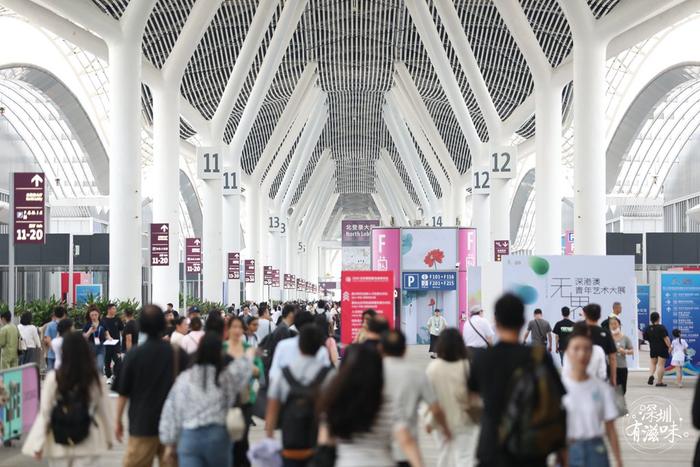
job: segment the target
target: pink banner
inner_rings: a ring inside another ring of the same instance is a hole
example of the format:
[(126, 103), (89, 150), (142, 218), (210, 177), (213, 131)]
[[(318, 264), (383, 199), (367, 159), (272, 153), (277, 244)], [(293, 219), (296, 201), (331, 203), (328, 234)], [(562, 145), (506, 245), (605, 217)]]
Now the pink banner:
[(477, 231), (473, 228), (460, 228), (458, 236), (459, 252), (459, 272), (458, 276), (459, 284), (459, 308), (460, 310), (459, 327), (461, 331), (464, 323), (468, 317), (468, 295), (467, 272), (469, 268), (477, 266)]
[(574, 253), (574, 232), (570, 230), (566, 230), (565, 235), (565, 255), (573, 255)]
[(394, 288), (400, 288), (400, 263), (401, 241), (400, 229), (396, 228), (374, 228), (371, 235), (372, 241), (372, 270), (377, 271), (393, 271), (394, 275)]

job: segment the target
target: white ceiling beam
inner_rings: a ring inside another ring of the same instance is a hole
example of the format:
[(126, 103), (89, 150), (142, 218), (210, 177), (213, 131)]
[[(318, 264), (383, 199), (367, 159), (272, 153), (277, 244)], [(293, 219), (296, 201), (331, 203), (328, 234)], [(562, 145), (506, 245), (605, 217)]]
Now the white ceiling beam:
[(308, 239), (312, 230), (318, 226), (320, 217), (319, 216), (325, 205), (331, 197), (335, 189), (335, 184), (326, 182), (325, 184), (321, 185), (320, 189), (316, 198), (316, 202), (310, 205), (309, 209), (302, 219), (301, 226), (301, 231), (302, 235), (299, 239)]
[(271, 186), (287, 158), (298, 137), (303, 130), (307, 122), (311, 120), (314, 114), (314, 109), (320, 108), (319, 106), (323, 100), (323, 96), (322, 91), (318, 88), (312, 88), (310, 93), (305, 97), (298, 115), (292, 124), (287, 135), (278, 150), (264, 177), (258, 185), (262, 188), (262, 192), (267, 196)]
[(286, 1), (266, 53), (247, 101), (230, 145), (233, 154), (241, 154), (244, 146), (259, 112), (263, 105), (268, 91), (275, 77), (290, 41), (308, 1), (307, 0)]
[(278, 4), (280, 0), (261, 0), (257, 8), (228, 80), (212, 120), (212, 133), (219, 139), (223, 139), (226, 126), (235, 105), (238, 100), (242, 88), (253, 64), (258, 50), (263, 40)]
[(380, 214), (382, 224), (386, 226), (390, 224), (391, 215), (380, 195), (377, 193), (371, 193), (371, 196)]
[[(117, 40), (121, 37), (122, 33), (117, 22), (104, 13), (90, 0), (30, 0), (35, 3), (74, 23), (99, 36), (105, 40)], [(28, 0), (20, 0), (27, 4)]]
[(395, 110), (388, 101), (383, 108), (383, 117), (392, 139), (396, 147), (405, 169), (414, 185), (425, 211), (431, 210), (433, 213), (438, 208), (439, 204), (435, 193), (428, 179), (427, 175), (411, 137), (410, 133), (404, 122), (397, 114)]
[(313, 176), (309, 181), (294, 208), (292, 217), (297, 222), (297, 227), (303, 218), (304, 218), (310, 207), (312, 202), (318, 199), (318, 193), (324, 185), (328, 184), (328, 179), (333, 176), (334, 166), (332, 159), (328, 158), (320, 162), (314, 171)]
[(386, 183), (389, 190), (387, 190), (395, 195), (403, 210), (409, 219), (416, 219), (418, 216), (418, 209), (411, 197), (409, 192), (394, 165), (389, 159), (389, 165), (381, 156), (375, 163), (378, 170), (378, 175), (382, 177)]
[(313, 97), (315, 91), (314, 84), (317, 78), (316, 71), (318, 65), (314, 62), (310, 62), (306, 66), (300, 78), (297, 82), (291, 96), (286, 105), (281, 116), (277, 121), (274, 129), (250, 177), (251, 184), (255, 186), (260, 184), (264, 170), (269, 166), (272, 161), (275, 154), (287, 136), (294, 121), (308, 102), (310, 93)]
[(445, 168), (452, 183), (456, 183), (460, 176), (459, 172), (441, 135), (434, 121), (431, 116), (425, 103), (407, 68), (403, 62), (394, 62), (395, 76), (395, 80), (399, 89), (402, 91), (406, 98), (406, 103), (410, 105), (413, 109), (418, 118), (424, 133), (430, 142), (443, 167)]
[(397, 109), (398, 113), (406, 123), (432, 171), (441, 188), (443, 195), (450, 190), (450, 182), (440, 164), (438, 158), (425, 135), (415, 113), (415, 112), (399, 89), (395, 86), (387, 93), (386, 97), (391, 106)]
[(456, 118), (473, 155), (480, 153), (479, 148), (482, 144), (475, 127), (468, 108), (458, 84), (448, 57), (444, 49), (440, 38), (425, 0), (405, 0), (406, 5), (436, 73)]
[(686, 0), (623, 0), (621, 3), (617, 4), (613, 10), (598, 20), (596, 28), (600, 35), (608, 41), (614, 37), (670, 9), (683, 3)]
[(408, 220), (396, 198), (391, 193), (386, 180), (376, 174), (375, 181), (375, 188), (379, 195), (381, 196), (385, 203), (394, 220), (394, 223), (399, 226), (404, 226), (408, 225)]
[(328, 219), (336, 205), (340, 195), (337, 193), (331, 193), (328, 197), (328, 202), (320, 205), (324, 206), (320, 212), (318, 218), (323, 228), (313, 228), (313, 226), (309, 226), (311, 229), (306, 236), (309, 240), (308, 245), (312, 248), (316, 247), (325, 229), (327, 222), (323, 223), (323, 219)]
[(179, 88), (180, 82), (187, 66), (192, 56), (205, 33), (210, 25), (223, 0), (198, 0), (194, 5), (169, 55), (161, 69), (162, 76), (166, 85), (171, 82)]
[[(415, 182), (410, 173), (408, 174), (410, 183), (412, 184), (420, 205), (424, 212), (429, 211), (431, 207), (416, 177)], [(405, 185), (394, 163), (390, 154), (387, 149), (382, 147), (380, 150), (380, 158), (388, 168), (391, 166), (401, 181), (401, 185)]]

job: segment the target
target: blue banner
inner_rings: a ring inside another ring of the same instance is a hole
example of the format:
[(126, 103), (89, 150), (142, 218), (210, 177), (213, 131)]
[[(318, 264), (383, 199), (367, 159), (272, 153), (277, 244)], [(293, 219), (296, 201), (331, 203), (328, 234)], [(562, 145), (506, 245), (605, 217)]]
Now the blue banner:
[(682, 338), (688, 342), (688, 360), (685, 366), (686, 370), (695, 373), (698, 369), (698, 351), (700, 351), (700, 273), (662, 273), (659, 300), (662, 323), (667, 329), (670, 335), (675, 328), (680, 329)]
[(404, 290), (411, 290), (415, 291), (426, 290), (457, 290), (457, 272), (444, 272), (436, 271), (434, 272), (427, 272), (403, 273), (402, 278), (402, 285)]
[(650, 305), (650, 285), (637, 285), (637, 321), (639, 330), (643, 331), (649, 323)]

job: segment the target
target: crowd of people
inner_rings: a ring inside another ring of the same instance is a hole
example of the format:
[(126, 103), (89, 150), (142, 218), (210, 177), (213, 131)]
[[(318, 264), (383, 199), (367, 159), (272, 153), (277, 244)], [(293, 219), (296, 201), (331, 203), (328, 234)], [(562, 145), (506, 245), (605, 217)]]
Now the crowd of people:
[[(136, 320), (134, 310), (125, 310), (121, 317), (111, 305), (103, 317), (97, 308), (89, 309), (85, 325), (77, 328), (58, 306), (42, 337), (29, 316), (22, 316), (19, 327), (7, 325), (0, 329), (0, 346), (9, 338), (25, 343), (22, 361), (36, 361), (43, 340), (50, 342), (39, 413), (22, 449), (26, 455), (48, 459), (50, 465), (99, 466), (99, 460), (116, 442), (126, 442), (124, 466), (150, 466), (157, 458), (160, 466), (302, 466), (377, 467), (424, 465), (418, 441), (422, 429), (434, 439), (440, 467), (525, 465), (542, 467), (550, 458), (569, 466), (608, 466), (609, 453), (618, 465), (623, 465), (614, 421), (623, 414), (627, 379), (626, 356), (632, 353), (631, 339), (622, 333), (618, 307), (600, 326), (601, 307), (592, 303), (583, 308), (584, 321), (570, 321), (570, 309), (562, 308), (562, 319), (552, 327), (537, 309), (527, 326), (523, 303), (514, 295), (503, 295), (495, 305), (493, 327), (480, 307), (472, 307), (462, 331), (448, 326), (437, 309), (427, 324), (432, 359), (424, 371), (406, 361), (406, 337), (372, 309), (365, 311), (361, 328), (351, 346), (339, 346), (340, 309), (337, 303), (285, 303), (272, 308), (265, 302), (211, 311), (205, 316), (194, 306), (182, 317), (170, 306), (164, 311), (154, 305), (144, 306)], [(672, 341), (654, 313), (646, 335), (659, 369), (668, 357), (678, 366), (688, 345), (675, 329)], [(263, 422), (265, 439), (251, 445), (248, 441), (249, 427)], [(649, 384), (663, 385), (663, 373), (653, 369)], [(107, 397), (111, 390), (117, 394), (116, 411)], [(554, 350), (559, 356), (557, 365), (550, 355)]]

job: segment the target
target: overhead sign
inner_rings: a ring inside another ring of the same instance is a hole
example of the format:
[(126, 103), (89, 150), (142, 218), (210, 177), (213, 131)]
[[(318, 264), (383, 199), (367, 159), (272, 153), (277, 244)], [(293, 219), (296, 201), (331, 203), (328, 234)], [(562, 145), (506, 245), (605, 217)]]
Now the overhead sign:
[(240, 252), (228, 252), (228, 280), (240, 280)]
[(244, 260), (244, 265), (245, 283), (255, 283), (256, 267), (254, 259)]
[(199, 237), (185, 238), (185, 263), (186, 273), (200, 273), (202, 269), (202, 256), (201, 241)]
[(278, 269), (273, 269), (272, 272), (272, 286), (275, 287), (280, 287), (280, 270)]
[(290, 274), (284, 274), (284, 289), (288, 290), (292, 290), (295, 289), (296, 281), (296, 279), (294, 275)]
[(223, 155), (222, 155), (219, 147), (198, 147), (196, 152), (198, 175), (200, 179), (217, 179), (221, 177), (223, 168)]
[(434, 290), (457, 290), (457, 272), (445, 272), (435, 271), (433, 272), (411, 272), (403, 273), (402, 278), (402, 288), (407, 291)]
[(15, 244), (22, 244), (45, 243), (45, 178), (44, 173), (36, 172), (15, 172), (13, 176), (13, 199), (14, 207), (13, 218), (14, 224), (13, 228)]
[(695, 373), (700, 365), (700, 272), (662, 272), (658, 297), (658, 308), (661, 312), (661, 323), (666, 327), (670, 334), (673, 329), (680, 329), (682, 338), (686, 340), (689, 346), (685, 368)]
[(284, 218), (277, 216), (268, 216), (268, 231), (272, 233), (278, 232), (281, 234), (286, 234), (286, 223)]
[(480, 167), (474, 166), (472, 170), (472, 194), (484, 194), (486, 195), (490, 193), (491, 184), (490, 179), (490, 171), (488, 167)]
[(390, 328), (394, 328), (394, 280), (392, 271), (342, 271), (341, 276), (341, 295), (342, 299), (341, 306), (343, 311), (341, 315), (341, 342), (349, 345), (356, 337), (362, 325), (362, 313), (369, 308), (374, 309), (388, 321)]
[(169, 265), (169, 223), (150, 223), (150, 262), (152, 266), (165, 266)]
[(492, 148), (490, 152), (491, 161), (491, 177), (498, 179), (509, 179), (515, 177), (517, 165), (517, 148), (513, 146), (497, 146)]
[(272, 286), (272, 266), (263, 266), (263, 285), (270, 286)]
[(222, 174), (223, 190), (223, 195), (226, 196), (240, 194), (241, 192), (241, 187), (240, 183), (241, 179), (240, 170), (240, 153), (230, 154), (231, 159), (233, 159), (233, 164), (225, 167)]
[(328, 290), (332, 290), (337, 288), (337, 283), (334, 281), (321, 281), (319, 285), (321, 289)]
[(503, 256), (508, 256), (510, 252), (510, 245), (509, 240), (494, 240), (494, 262), (501, 262)]
[(341, 247), (369, 247), (371, 240), (371, 228), (379, 226), (379, 220), (343, 220), (341, 223), (342, 232), (341, 241)]

